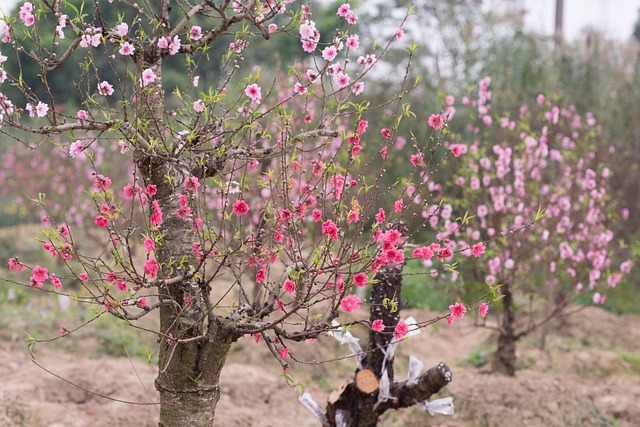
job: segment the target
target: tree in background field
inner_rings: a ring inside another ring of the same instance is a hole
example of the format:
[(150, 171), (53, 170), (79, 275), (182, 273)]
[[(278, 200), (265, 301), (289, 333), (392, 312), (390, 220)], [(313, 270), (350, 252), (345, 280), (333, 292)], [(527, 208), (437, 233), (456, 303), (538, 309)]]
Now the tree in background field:
[[(485, 262), (475, 264), (467, 279), (500, 287), (501, 299), (498, 304), (498, 325), (482, 324), (498, 330), (498, 345), (493, 364), (494, 370), (509, 375), (515, 375), (516, 342), (557, 316), (568, 312), (577, 300), (590, 300), (595, 304), (605, 304), (607, 290), (616, 287), (631, 268), (631, 261), (618, 262), (625, 253), (615, 239), (616, 234), (630, 213), (611, 198), (608, 182), (614, 173), (603, 159), (616, 150), (613, 146), (603, 147), (599, 141), (602, 132), (593, 114), (579, 115), (573, 105), (563, 107), (560, 102), (539, 94), (535, 108), (521, 107), (517, 118), (491, 112), (492, 93), (489, 89), (490, 79), (485, 77), (480, 83), (477, 98), (463, 98), (462, 104), (471, 108), (470, 114), (476, 117), (476, 123), (468, 125), (468, 135), (461, 138), (450, 134), (451, 147), (463, 147), (468, 153), (462, 166), (456, 169), (453, 179), (443, 191), (455, 200), (462, 210), (471, 205), (477, 208), (463, 235), (457, 228), (452, 234), (487, 242)], [(474, 141), (467, 146), (457, 143), (465, 140)]]

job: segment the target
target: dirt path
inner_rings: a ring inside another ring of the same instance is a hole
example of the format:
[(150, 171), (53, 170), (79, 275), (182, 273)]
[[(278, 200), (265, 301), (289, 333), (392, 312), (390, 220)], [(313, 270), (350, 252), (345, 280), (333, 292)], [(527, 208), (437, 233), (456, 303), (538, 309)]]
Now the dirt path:
[[(535, 340), (522, 343), (518, 350), (520, 371), (515, 379), (491, 375), (468, 362), (481, 363), (490, 349), (490, 331), (470, 327), (472, 321), (427, 330), (401, 345), (396, 361), (398, 379), (402, 379), (406, 373), (408, 351), (425, 361), (425, 369), (442, 360), (451, 365), (455, 379), (440, 395), (455, 397), (456, 415), (432, 417), (417, 408), (387, 414), (379, 425), (384, 426), (585, 426), (634, 426), (640, 418), (640, 320), (631, 316), (617, 317), (598, 309), (590, 308), (564, 322), (554, 325), (544, 352), (537, 349)], [(4, 343), (0, 351), (0, 426), (95, 427), (119, 425), (157, 426), (157, 408), (153, 405), (129, 405), (95, 396), (56, 378), (31, 362), (23, 343)], [(217, 412), (218, 426), (319, 426), (312, 414), (298, 403), (296, 392), (287, 386), (277, 366), (261, 346), (257, 346), (250, 340), (242, 340), (231, 354), (221, 378), (222, 395)], [(157, 369), (141, 361), (110, 357), (93, 359), (76, 354), (57, 355), (45, 350), (37, 350), (38, 362), (58, 375), (84, 387), (118, 399), (144, 403), (158, 401), (153, 384)], [(353, 359), (331, 364), (293, 364), (290, 373), (310, 391), (321, 406), (328, 393), (350, 375), (353, 369)], [(314, 344), (301, 344), (290, 349), (296, 358), (311, 360), (346, 355), (350, 352), (327, 337)], [(429, 314), (413, 312), (414, 317), (425, 318)]]

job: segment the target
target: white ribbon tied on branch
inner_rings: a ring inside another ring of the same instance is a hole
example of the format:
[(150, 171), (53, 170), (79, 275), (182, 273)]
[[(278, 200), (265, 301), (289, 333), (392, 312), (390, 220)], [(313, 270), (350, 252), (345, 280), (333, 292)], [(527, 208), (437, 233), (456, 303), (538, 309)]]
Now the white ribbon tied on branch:
[(426, 400), (425, 401), (417, 402), (417, 405), (428, 412), (432, 417), (436, 414), (450, 415), (454, 415), (454, 410), (453, 397), (447, 397), (445, 398), (437, 399), (430, 402)]

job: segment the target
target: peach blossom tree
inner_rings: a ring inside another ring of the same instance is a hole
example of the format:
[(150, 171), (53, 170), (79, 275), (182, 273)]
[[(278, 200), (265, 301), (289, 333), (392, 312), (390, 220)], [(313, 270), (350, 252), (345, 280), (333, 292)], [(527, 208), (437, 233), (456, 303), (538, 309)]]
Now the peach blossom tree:
[[(401, 220), (428, 202), (414, 197), (429, 179), (429, 167), (437, 165), (442, 145), (443, 118), (436, 113), (430, 122), (432, 137), (417, 143), (423, 152), (414, 169), (390, 188), (381, 187), (388, 151), (401, 121), (414, 117), (405, 98), (414, 83), (409, 72), (415, 46), (400, 29), (383, 44), (365, 45), (356, 32), (357, 15), (347, 2), (336, 9), (336, 31), (322, 44), (311, 5), (285, 0), (251, 1), (201, 1), (163, 0), (155, 3), (119, 1), (78, 6), (66, 1), (23, 2), (17, 18), (5, 18), (0, 28), (2, 64), (10, 57), (20, 64), (17, 72), (0, 71), (0, 82), (18, 94), (0, 94), (1, 132), (31, 150), (50, 142), (78, 175), (75, 184), (85, 192), (91, 227), (99, 251), (84, 250), (80, 226), (60, 217), (41, 194), (32, 198), (46, 214), (41, 239), (44, 250), (67, 266), (64, 274), (13, 256), (7, 263), (13, 275), (5, 281), (51, 293), (70, 295), (69, 282), (81, 283), (82, 291), (72, 294), (78, 303), (94, 308), (97, 316), (110, 315), (130, 324), (152, 313), (159, 313), (159, 323), (152, 332), (158, 337), (159, 370), (155, 385), (160, 395), (160, 426), (211, 426), (220, 394), (219, 377), (232, 344), (243, 336), (252, 336), (267, 347), (286, 372), (291, 343), (339, 333), (357, 324), (374, 332), (372, 352), (381, 352), (405, 339), (411, 328), (397, 317), (399, 295), (379, 293), (369, 303), (353, 291), (366, 285), (380, 286), (385, 270), (401, 271), (407, 238), (419, 249), (420, 257), (436, 256), (444, 270), (451, 251), (436, 241), (420, 242), (415, 231), (402, 229)], [(398, 75), (398, 90), (383, 106), (392, 110), (393, 127), (381, 129), (367, 120), (368, 111), (378, 108), (366, 99), (366, 76), (392, 44), (402, 44), (407, 50), (404, 75)], [(381, 411), (424, 402), (451, 379), (449, 367), (442, 365), (407, 383), (394, 383), (368, 391), (379, 409), (366, 423), (351, 418), (350, 425), (374, 425)], [(247, 48), (259, 38), (283, 37), (307, 55), (281, 74), (265, 70), (249, 58)], [(81, 69), (76, 81), (67, 84), (77, 95), (79, 104), (57, 102), (52, 83), (70, 63)], [(167, 88), (165, 64), (179, 57), (183, 82)], [(336, 320), (368, 303), (373, 317), (368, 321)], [(128, 172), (108, 172), (98, 157), (107, 150)], [(374, 376), (381, 380), (392, 359), (382, 363), (378, 353)], [(37, 68), (37, 77), (29, 80), (21, 74), (27, 63)], [(401, 194), (387, 211), (382, 207), (385, 196)], [(61, 338), (71, 335), (83, 325), (61, 327)], [(332, 426), (344, 415), (343, 411), (327, 411)], [(123, 12), (111, 20), (104, 11), (117, 6)], [(451, 312), (461, 318), (466, 308), (457, 302)], [(220, 69), (219, 75), (204, 74), (213, 61)], [(408, 397), (399, 401), (391, 399), (388, 390)], [(431, 319), (411, 323), (413, 329), (428, 325)], [(30, 348), (39, 341), (31, 337)]]

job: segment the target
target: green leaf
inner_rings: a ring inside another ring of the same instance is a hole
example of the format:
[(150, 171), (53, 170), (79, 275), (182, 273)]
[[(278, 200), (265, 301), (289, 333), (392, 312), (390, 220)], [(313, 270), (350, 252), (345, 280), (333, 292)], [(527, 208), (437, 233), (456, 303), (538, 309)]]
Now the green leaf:
[(535, 217), (534, 222), (536, 222), (543, 218), (547, 217), (549, 215), (547, 214), (546, 214), (544, 209), (543, 209), (541, 205), (539, 205), (538, 210)]

